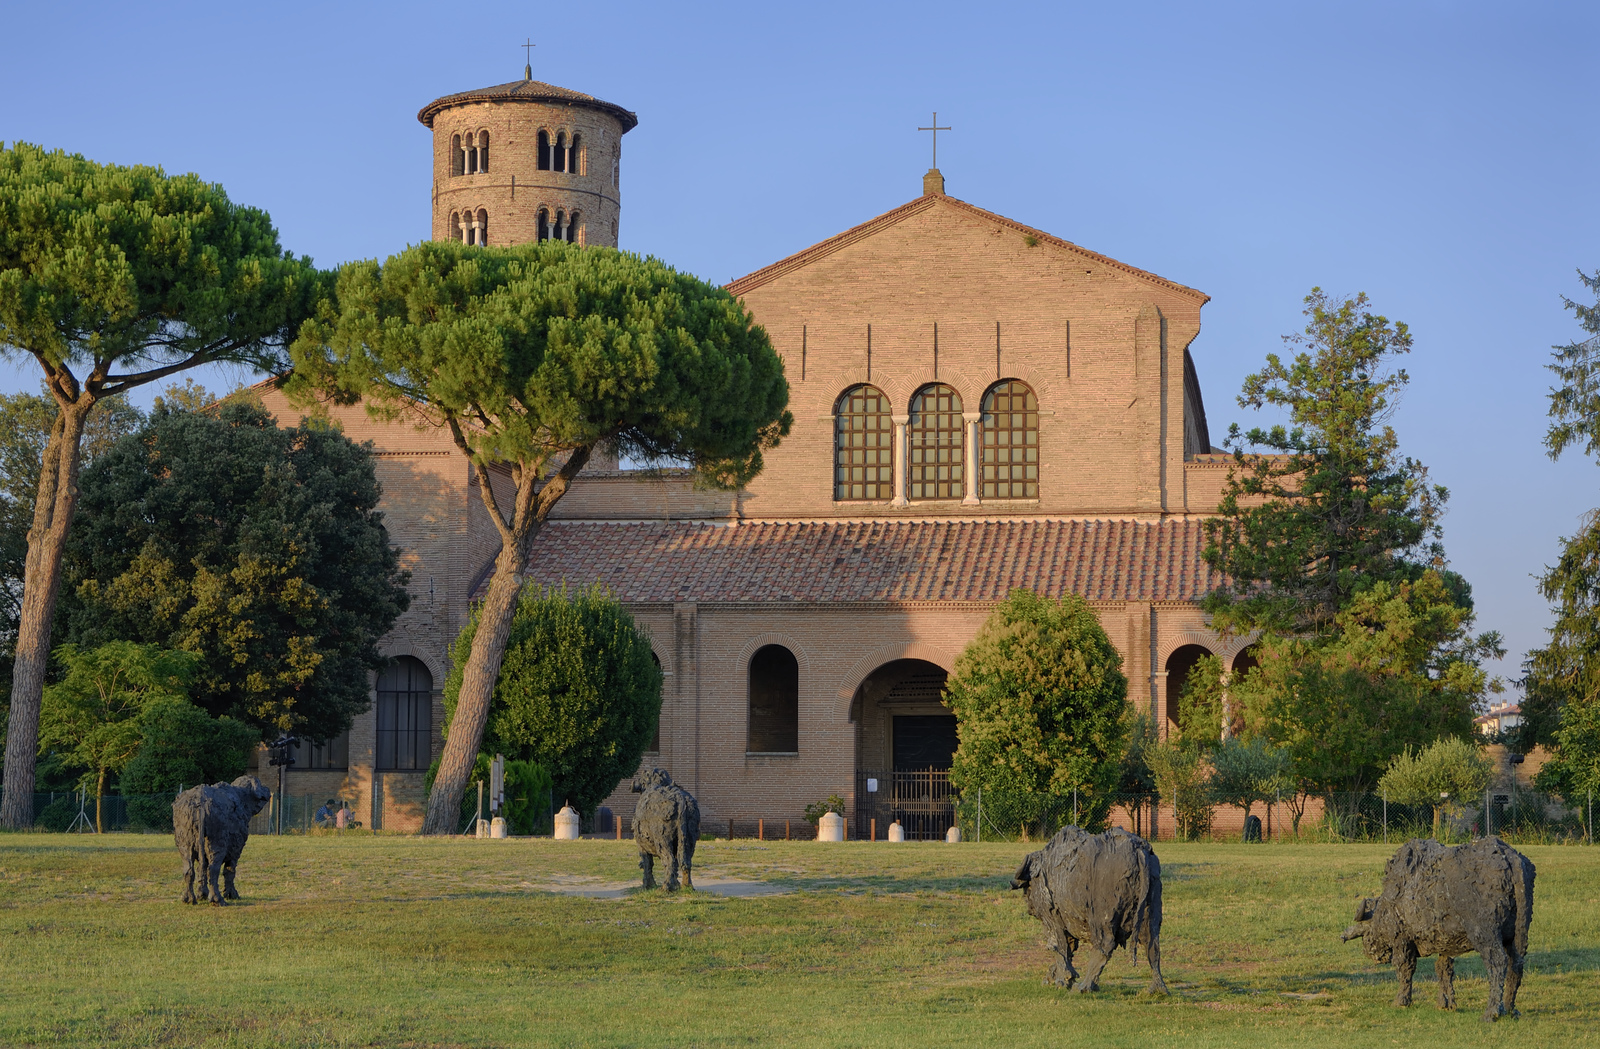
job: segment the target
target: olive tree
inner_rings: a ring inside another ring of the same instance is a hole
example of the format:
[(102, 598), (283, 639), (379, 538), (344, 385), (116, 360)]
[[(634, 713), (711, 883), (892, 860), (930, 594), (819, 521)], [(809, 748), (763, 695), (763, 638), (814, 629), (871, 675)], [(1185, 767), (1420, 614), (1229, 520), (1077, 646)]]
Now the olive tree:
[(1477, 744), (1458, 737), (1440, 739), (1414, 755), (1409, 747), (1391, 761), (1379, 784), (1388, 800), (1406, 805), (1432, 807), (1434, 836), (1438, 837), (1444, 808), (1460, 805), (1481, 797), (1489, 784), (1493, 773), (1493, 763)]
[(30, 824), (40, 708), (64, 549), (76, 509), (82, 443), (91, 411), (104, 399), (192, 367), (215, 362), (237, 362), (270, 372), (282, 369), (287, 341), (317, 295), (318, 281), (309, 261), (284, 253), (267, 213), (233, 204), (220, 187), (192, 175), (170, 176), (158, 168), (108, 165), (16, 142), (0, 151), (0, 355), (37, 361), (57, 410), (41, 465), (28, 538), (8, 723), (0, 825), (19, 830)]
[(338, 275), (335, 295), (293, 345), (296, 373), (289, 392), (305, 401), (323, 396), (345, 404), (363, 401), (377, 417), (415, 419), (447, 430), (481, 478), (505, 482), (475, 485), (502, 542), (461, 674), (457, 705), (424, 824), (424, 833), (450, 833), (479, 748), (532, 547), (546, 518), (601, 443), (639, 460), (686, 460), (708, 484), (735, 488), (760, 471), (763, 451), (775, 445), (791, 424), (782, 364), (765, 333), (729, 293), (650, 259), (610, 249), (546, 242), (509, 247), (479, 247), (450, 242), (423, 242), (389, 258), (347, 264)]

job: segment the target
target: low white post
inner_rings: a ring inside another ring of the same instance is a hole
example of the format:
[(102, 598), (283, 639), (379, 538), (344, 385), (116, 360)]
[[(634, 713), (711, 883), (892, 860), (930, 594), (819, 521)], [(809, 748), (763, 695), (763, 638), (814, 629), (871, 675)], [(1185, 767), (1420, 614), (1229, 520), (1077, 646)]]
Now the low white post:
[(844, 842), (845, 823), (843, 815), (831, 811), (824, 814), (819, 821), (817, 841)]
[(904, 829), (897, 819), (888, 827), (888, 836), (887, 840), (890, 842), (904, 842), (905, 838)]

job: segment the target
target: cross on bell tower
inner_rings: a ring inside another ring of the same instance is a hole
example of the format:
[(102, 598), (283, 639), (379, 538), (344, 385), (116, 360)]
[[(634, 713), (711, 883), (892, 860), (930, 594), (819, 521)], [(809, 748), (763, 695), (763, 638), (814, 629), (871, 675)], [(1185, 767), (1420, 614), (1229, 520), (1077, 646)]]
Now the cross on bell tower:
[(524, 45), (525, 51), (525, 80), (531, 81), (531, 49), (537, 45), (532, 44), (530, 36)]
[(937, 131), (942, 130), (953, 130), (948, 126), (938, 126), (937, 121), (937, 112), (933, 111), (932, 127), (920, 127), (916, 130), (932, 132), (932, 166), (924, 177), (924, 195), (944, 195), (944, 179), (937, 166)]

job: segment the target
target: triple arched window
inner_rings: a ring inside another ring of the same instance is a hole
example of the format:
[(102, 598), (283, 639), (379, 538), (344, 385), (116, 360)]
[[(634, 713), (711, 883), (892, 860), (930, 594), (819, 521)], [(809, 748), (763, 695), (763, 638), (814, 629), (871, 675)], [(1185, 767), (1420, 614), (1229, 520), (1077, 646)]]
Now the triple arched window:
[(1037, 499), (1039, 490), (1039, 407), (1033, 389), (1019, 380), (1003, 380), (986, 389), (976, 422), (965, 414), (961, 393), (945, 383), (922, 386), (910, 399), (907, 415), (897, 420), (887, 396), (875, 386), (864, 384), (847, 389), (835, 406), (834, 497), (836, 501), (895, 501)]
[(569, 137), (565, 131), (557, 131), (553, 137), (550, 132), (541, 129), (537, 136), (538, 170), (581, 174), (585, 173), (586, 157), (582, 147), (581, 135), (575, 132)]
[(475, 211), (469, 210), (451, 213), (448, 221), (449, 227), (448, 231), (449, 239), (472, 245), (488, 245), (488, 217), (486, 209), (481, 208)]
[(537, 241), (553, 240), (563, 240), (569, 243), (581, 244), (585, 243), (584, 229), (581, 213), (576, 211), (568, 213), (563, 209), (540, 208), (536, 215)]
[(489, 169), (489, 133), (485, 131), (451, 135), (451, 176), (458, 176), (466, 174), (488, 173)]

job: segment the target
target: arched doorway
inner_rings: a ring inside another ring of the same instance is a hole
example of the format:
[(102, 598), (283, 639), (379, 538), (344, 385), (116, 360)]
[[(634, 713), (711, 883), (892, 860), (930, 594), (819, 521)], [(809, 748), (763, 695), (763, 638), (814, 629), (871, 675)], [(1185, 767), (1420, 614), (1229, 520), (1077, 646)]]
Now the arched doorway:
[(881, 665), (858, 688), (851, 708), (857, 728), (857, 782), (856, 832), (861, 838), (873, 833), (884, 836), (890, 823), (899, 820), (908, 838), (942, 838), (955, 818), (948, 774), (958, 742), (956, 720), (941, 699), (948, 672), (936, 664), (921, 659), (898, 659)]
[(1190, 674), (1201, 659), (1211, 653), (1206, 647), (1190, 644), (1179, 647), (1168, 656), (1165, 666), (1166, 672), (1166, 731), (1176, 731), (1180, 726), (1182, 692)]
[(1252, 643), (1236, 654), (1233, 658), (1231, 666), (1232, 675), (1235, 679), (1259, 665), (1257, 644)]

